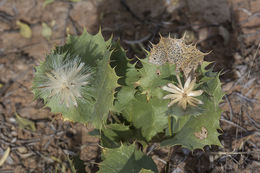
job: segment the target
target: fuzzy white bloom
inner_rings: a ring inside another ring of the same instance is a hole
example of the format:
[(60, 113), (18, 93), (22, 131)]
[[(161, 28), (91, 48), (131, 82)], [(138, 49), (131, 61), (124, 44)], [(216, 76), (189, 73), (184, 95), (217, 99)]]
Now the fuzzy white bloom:
[(166, 86), (163, 86), (162, 89), (171, 93), (173, 94), (169, 94), (163, 97), (163, 99), (171, 99), (171, 101), (168, 105), (168, 107), (169, 107), (178, 102), (178, 105), (182, 107), (185, 110), (188, 104), (192, 106), (196, 106), (198, 104), (202, 104), (204, 103), (200, 100), (193, 97), (199, 96), (204, 92), (201, 90), (193, 91), (195, 84), (196, 79), (193, 79), (192, 82), (190, 77), (188, 77), (188, 78), (183, 86), (179, 77), (178, 75), (177, 78), (179, 85), (177, 86), (173, 85), (175, 84), (170, 83)]
[(45, 82), (43, 82), (39, 88), (40, 88), (43, 93), (47, 93), (48, 95), (48, 99), (50, 99), (54, 98), (60, 100), (60, 104), (65, 104), (68, 108), (74, 105), (74, 106), (78, 107), (78, 100), (82, 98), (83, 89), (89, 82), (90, 77), (92, 73), (90, 71), (85, 65), (85, 63), (81, 62), (80, 62), (78, 58), (75, 58), (74, 60), (62, 62), (61, 60), (59, 61), (54, 61), (52, 62), (53, 70), (45, 73)]

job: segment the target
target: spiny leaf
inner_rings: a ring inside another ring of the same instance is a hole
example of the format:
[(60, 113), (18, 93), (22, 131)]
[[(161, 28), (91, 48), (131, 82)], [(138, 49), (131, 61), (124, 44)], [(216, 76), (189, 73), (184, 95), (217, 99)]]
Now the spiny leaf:
[[(177, 145), (181, 145), (192, 150), (197, 149), (202, 149), (206, 145), (217, 145), (221, 146), (221, 145), (218, 138), (219, 134), (216, 129), (220, 129), (219, 122), (221, 111), (219, 108), (215, 108), (215, 104), (211, 103), (207, 105), (208, 109), (207, 111), (199, 116), (196, 117), (192, 116), (189, 120), (183, 127), (180, 131), (171, 138), (162, 142), (161, 145), (164, 146), (168, 145), (172, 146)], [(207, 131), (207, 137), (202, 139), (196, 135), (196, 134), (200, 133), (202, 128), (205, 128)]]
[(192, 116), (188, 120), (182, 128), (169, 139), (166, 140), (161, 143), (162, 146), (171, 145), (169, 146), (177, 145), (181, 145), (192, 150), (196, 149), (198, 148), (202, 150), (205, 145), (217, 145), (222, 146), (218, 138), (219, 134), (216, 129), (220, 129), (219, 121), (221, 114), (221, 109), (219, 108), (219, 104), (221, 101), (224, 94), (223, 93), (220, 86), (221, 85), (218, 77), (211, 77), (212, 80), (204, 84), (203, 88), (207, 88), (208, 95), (204, 94), (201, 98), (204, 104), (203, 106), (203, 110), (200, 115)]
[(85, 168), (84, 162), (79, 158), (81, 157), (77, 155), (75, 156), (71, 159), (68, 157), (69, 164), (71, 169), (72, 173), (86, 173)]
[(121, 85), (126, 85), (125, 81), (126, 79), (126, 75), (129, 64), (129, 61), (126, 55), (126, 54), (125, 50), (121, 47), (119, 41), (115, 42), (114, 42), (111, 48), (112, 49), (111, 60), (111, 64), (112, 68), (114, 68), (116, 73), (120, 78), (118, 82)]
[[(117, 83), (118, 78), (115, 72), (110, 65), (110, 59), (111, 53), (110, 49), (111, 45), (111, 40), (105, 41), (101, 33), (101, 32), (93, 36), (84, 31), (84, 33), (80, 36), (70, 36), (67, 42), (64, 46), (58, 47), (46, 58), (46, 61), (36, 68), (36, 72), (34, 81), (33, 90), (35, 96), (43, 98), (47, 106), (51, 108), (53, 113), (62, 113), (65, 119), (84, 123), (89, 122), (93, 123), (97, 128), (101, 128), (108, 115), (109, 111), (112, 110), (115, 88), (119, 86)], [(66, 96), (72, 99), (74, 106), (63, 104), (65, 102), (61, 98), (62, 94), (67, 94)], [(58, 86), (53, 86), (53, 90), (48, 90), (50, 83), (48, 83), (50, 77), (52, 81), (61, 80), (64, 84), (56, 82)], [(72, 81), (66, 81), (67, 76), (75, 76), (75, 78), (69, 79)], [(58, 87), (62, 87), (59, 92), (54, 91)], [(62, 74), (57, 75), (58, 73), (66, 73), (66, 75)], [(52, 77), (49, 74), (57, 74)], [(66, 89), (65, 85), (68, 86), (69, 90)], [(82, 82), (77, 84), (77, 81), (81, 81)]]
[(121, 124), (110, 124), (104, 127), (103, 127), (101, 135), (101, 143), (103, 147), (110, 148), (115, 148), (120, 147), (120, 144), (126, 141), (130, 140), (131, 137), (133, 137), (133, 134), (129, 127), (130, 126), (128, 126)]
[(125, 86), (121, 88), (117, 95), (117, 99), (115, 103), (114, 111), (117, 112), (123, 113), (121, 112), (126, 109), (131, 101), (135, 98), (135, 94), (136, 92), (135, 88), (126, 86)]
[(162, 98), (163, 96), (162, 89), (159, 87), (161, 87), (169, 82), (171, 82), (175, 73), (175, 65), (173, 64), (166, 63), (162, 65), (159, 66), (154, 64), (149, 63), (147, 58), (142, 60), (141, 61), (143, 66), (144, 67), (139, 70), (140, 76), (140, 80), (136, 83), (138, 83), (138, 85), (142, 87), (143, 91), (142, 93), (147, 95), (147, 99), (149, 100), (151, 96), (155, 96), (159, 98)]
[[(123, 117), (129, 122), (130, 122), (135, 129), (140, 131), (142, 136), (147, 140), (145, 141), (150, 141), (155, 135), (163, 131), (167, 126), (167, 101), (162, 99), (163, 95), (163, 91), (160, 87), (172, 80), (173, 74), (175, 74), (174, 69), (174, 65), (167, 63), (161, 66), (157, 66), (148, 62), (147, 63), (147, 59), (141, 60), (144, 68), (136, 69), (133, 64), (132, 66), (128, 65), (126, 76), (126, 82), (127, 86), (122, 86), (120, 90), (117, 95), (117, 99), (115, 103), (115, 111), (122, 113)], [(142, 94), (139, 94), (141, 90)]]
[[(147, 141), (149, 141), (158, 133), (163, 131), (167, 126), (167, 117), (166, 113), (167, 109), (167, 101), (156, 98), (157, 97), (151, 98), (147, 103), (146, 97), (145, 95), (137, 94), (136, 95), (133, 99), (129, 101), (122, 111), (122, 115), (127, 119), (127, 121), (131, 122), (136, 129), (140, 129), (143, 136)], [(131, 91), (123, 90), (121, 91), (124, 92), (133, 92), (130, 90)], [(119, 95), (125, 95), (128, 93), (122, 93)], [(118, 98), (120, 103), (121, 99), (122, 98)]]
[(60, 54), (67, 53), (71, 55), (71, 57), (80, 56), (83, 62), (92, 67), (96, 67), (97, 65), (97, 60), (103, 59), (104, 58), (108, 60), (109, 61), (110, 56), (103, 56), (107, 53), (111, 46), (111, 39), (105, 41), (101, 33), (101, 29), (96, 35), (92, 35), (86, 32), (88, 31), (84, 30), (83, 34), (79, 36), (69, 36), (66, 44), (60, 47), (57, 47), (54, 51), (54, 53)]
[(100, 164), (100, 168), (99, 173), (136, 173), (140, 172), (143, 168), (147, 170), (150, 170), (156, 173), (158, 172), (155, 164), (152, 159), (148, 157), (143, 153), (142, 152), (137, 150), (135, 144), (129, 145), (131, 146), (122, 145), (118, 148), (113, 149), (103, 148), (102, 159), (103, 160)]
[[(96, 79), (94, 85), (95, 90), (94, 95), (94, 99), (95, 97), (96, 101), (94, 105), (93, 115), (91, 116), (94, 116), (94, 122), (91, 122), (98, 127), (102, 127), (101, 126), (106, 119), (110, 110), (112, 110), (113, 106), (114, 97), (115, 89), (119, 86), (117, 83), (119, 77), (117, 77), (115, 72), (111, 67), (108, 60), (104, 58), (104, 59), (99, 61), (98, 64), (97, 68)], [(111, 54), (107, 55), (109, 57), (110, 55)]]

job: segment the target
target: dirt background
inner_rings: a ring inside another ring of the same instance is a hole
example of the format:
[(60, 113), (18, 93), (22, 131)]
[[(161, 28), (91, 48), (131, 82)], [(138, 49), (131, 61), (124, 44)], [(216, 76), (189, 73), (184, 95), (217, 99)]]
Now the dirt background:
[[(158, 166), (160, 172), (178, 173), (189, 172), (193, 173), (220, 172), (260, 172), (260, 60), (260, 0), (142, 0), (82, 0), (78, 2), (73, 2), (69, 0), (57, 0), (44, 6), (45, 0), (0, 0), (0, 159), (6, 149), (10, 147), (11, 151), (6, 161), (0, 169), (0, 173), (49, 172), (72, 172), (70, 158), (78, 155), (84, 162), (86, 172), (96, 172), (100, 158), (100, 150), (97, 139), (88, 135), (91, 127), (69, 122), (64, 122), (59, 115), (54, 115), (38, 100), (34, 100), (31, 90), (35, 64), (39, 64), (55, 45), (60, 45), (64, 43), (68, 34), (80, 34), (85, 27), (92, 34), (97, 33), (100, 27), (106, 39), (113, 35), (115, 40), (119, 39), (127, 51), (129, 57), (139, 56), (144, 57), (143, 48), (149, 49), (150, 42), (155, 43), (159, 42), (159, 33), (163, 36), (181, 37), (185, 31), (190, 42), (196, 42), (199, 49), (205, 52), (213, 51), (206, 58), (206, 60), (215, 61), (215, 70), (222, 70), (223, 74), (221, 78), (226, 95), (221, 106), (223, 110), (220, 122), (223, 130), (220, 138), (223, 148), (205, 146), (205, 152), (200, 150), (192, 152), (179, 147), (159, 148), (157, 143), (148, 148), (147, 154), (151, 156)], [(20, 32), (18, 21), (29, 26), (32, 35), (26, 39)], [(21, 118), (28, 120), (31, 124), (21, 123)]]

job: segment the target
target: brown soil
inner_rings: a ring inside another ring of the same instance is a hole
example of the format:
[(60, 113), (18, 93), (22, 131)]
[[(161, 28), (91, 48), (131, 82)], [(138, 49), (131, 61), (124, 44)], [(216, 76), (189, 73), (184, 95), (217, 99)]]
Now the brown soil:
[[(113, 35), (115, 40), (119, 39), (130, 57), (145, 57), (142, 48), (149, 49), (150, 42), (155, 43), (159, 42), (159, 34), (164, 36), (181, 37), (185, 31), (191, 42), (196, 42), (199, 49), (205, 52), (213, 51), (206, 59), (215, 62), (215, 69), (224, 71), (221, 77), (223, 85), (223, 90), (227, 93), (221, 106), (223, 110), (221, 121), (222, 133), (220, 140), (225, 148), (205, 147), (205, 151), (197, 151), (191, 152), (180, 147), (162, 148), (155, 147), (150, 154), (158, 166), (160, 172), (171, 172), (175, 173), (188, 172), (204, 173), (209, 172), (260, 172), (260, 166), (260, 81), (260, 0), (195, 0), (191, 1), (171, 0), (82, 0), (78, 2), (72, 2), (68, 0), (57, 0), (43, 7), (44, 0), (1, 0), (0, 5), (0, 158), (8, 146), (12, 149), (4, 165), (0, 169), (1, 173), (13, 172), (17, 173), (32, 172), (72, 172), (68, 156), (79, 156), (84, 162), (86, 172), (97, 172), (97, 164), (100, 160), (100, 150), (97, 138), (92, 137), (87, 134), (92, 128), (81, 124), (65, 122), (57, 115), (52, 115), (47, 108), (43, 108), (41, 101), (35, 101), (31, 89), (35, 66), (40, 63), (55, 45), (59, 45), (65, 42), (67, 34), (80, 34), (85, 27), (89, 33), (97, 33), (100, 26), (106, 39)], [(28, 128), (20, 128), (16, 117), (16, 113), (22, 117), (33, 122), (36, 128), (35, 132)], [(17, 21), (27, 24), (31, 29), (33, 35), (29, 38), (24, 38), (20, 32)], [(51, 28), (52, 34), (49, 39), (42, 35), (42, 25), (43, 21)]]

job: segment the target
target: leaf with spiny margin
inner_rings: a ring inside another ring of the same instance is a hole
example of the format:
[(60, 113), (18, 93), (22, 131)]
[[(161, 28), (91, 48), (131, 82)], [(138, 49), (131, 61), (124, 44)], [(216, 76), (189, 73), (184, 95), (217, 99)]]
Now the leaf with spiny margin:
[(58, 97), (52, 97), (49, 101), (47, 98), (49, 93), (47, 93), (43, 96), (40, 97), (44, 99), (46, 106), (51, 108), (52, 112), (57, 113), (62, 113), (64, 119), (78, 122), (85, 123), (89, 122), (94, 124), (93, 125), (98, 128), (101, 128), (102, 124), (106, 121), (109, 111), (112, 110), (115, 90), (119, 86), (116, 81), (120, 78), (116, 76), (115, 70), (111, 68), (110, 63), (110, 59), (111, 53), (110, 49), (111, 45), (111, 40), (105, 41), (100, 31), (97, 35), (90, 35), (86, 31), (80, 36), (70, 36), (66, 44), (62, 46), (56, 48), (51, 54), (47, 56), (45, 61), (40, 66), (36, 67), (36, 72), (33, 87), (33, 91), (36, 97), (39, 97), (39, 92), (41, 84), (41, 75), (46, 75), (46, 72), (53, 70), (50, 66), (50, 61), (55, 58), (58, 59), (62, 57), (62, 61), (67, 61), (72, 60), (77, 57), (89, 68), (91, 68), (92, 78), (89, 83), (84, 89), (82, 95), (85, 100), (83, 102), (82, 100), (78, 102), (78, 107), (72, 106), (68, 108), (63, 104), (60, 104), (61, 101), (56, 98)]
[(137, 173), (141, 171), (144, 167), (144, 169), (153, 171), (154, 173), (158, 173), (158, 171), (155, 164), (151, 158), (147, 156), (142, 152), (136, 149), (136, 148), (135, 144), (129, 145), (131, 146), (122, 145), (118, 148), (112, 149), (104, 148), (102, 154), (102, 159), (103, 161), (98, 165), (100, 165), (98, 173)]
[(61, 54), (66, 53), (70, 54), (71, 57), (79, 56), (81, 58), (82, 62), (85, 62), (88, 66), (95, 67), (97, 66), (97, 60), (102, 60), (100, 59), (106, 58), (108, 61), (110, 57), (104, 57), (104, 56), (109, 49), (110, 49), (111, 45), (112, 38), (106, 41), (104, 39), (101, 33), (101, 29), (96, 35), (93, 35), (89, 34), (85, 29), (81, 36), (75, 36), (69, 35), (66, 44), (62, 46), (58, 47), (54, 50), (54, 54)]
[[(126, 118), (128, 122), (132, 123), (133, 125), (136, 129), (140, 129), (141, 131), (142, 136), (148, 141), (149, 141), (157, 134), (164, 131), (163, 130), (167, 127), (167, 116), (166, 114), (168, 101), (159, 99), (156, 97), (151, 98), (148, 102), (146, 99), (146, 96), (138, 93), (124, 105), (127, 105), (121, 110), (123, 117), (125, 117)], [(132, 91), (127, 89), (125, 90), (121, 90), (119, 94), (122, 96), (123, 95), (130, 95)], [(118, 98), (119, 102), (124, 98)]]
[(207, 85), (203, 88), (204, 91), (208, 93), (208, 94), (214, 98), (214, 101), (216, 108), (220, 102), (221, 102), (223, 97), (226, 94), (222, 91), (221, 87), (221, 83), (219, 79), (219, 74), (220, 76), (219, 72), (214, 79), (213, 77), (212, 79), (207, 81)]
[(143, 66), (144, 67), (139, 70), (140, 75), (140, 79), (137, 83), (141, 86), (143, 90), (142, 94), (146, 94), (147, 96), (147, 100), (151, 99), (150, 98), (150, 97), (155, 96), (159, 98), (162, 98), (163, 96), (163, 91), (160, 87), (164, 86), (165, 85), (173, 80), (173, 75), (175, 75), (175, 65), (173, 64), (165, 63), (159, 66), (148, 62), (148, 58), (145, 59), (141, 60)]
[[(205, 103), (202, 105), (203, 110), (200, 115), (192, 116), (185, 124), (180, 131), (175, 134), (169, 139), (164, 140), (161, 144), (163, 146), (167, 146), (182, 145), (182, 146), (192, 150), (197, 149), (202, 149), (206, 145), (215, 145), (222, 146), (218, 138), (219, 134), (217, 129), (220, 129), (219, 121), (221, 114), (221, 109), (219, 108), (219, 104), (222, 100), (223, 95), (224, 95), (221, 89), (221, 84), (217, 75), (216, 77), (212, 77), (210, 81), (203, 84), (205, 85), (201, 88), (207, 88), (208, 95), (206, 92), (201, 96), (201, 100)], [(203, 129), (206, 133), (205, 136), (199, 136), (200, 132), (201, 134)]]
[(70, 159), (68, 155), (68, 159), (69, 163), (72, 173), (86, 173), (85, 168), (84, 162), (81, 160), (79, 155), (76, 155), (74, 156)]
[(115, 102), (114, 111), (121, 113), (122, 113), (122, 111), (126, 109), (128, 107), (129, 103), (131, 103), (135, 98), (135, 94), (137, 91), (135, 88), (127, 86), (123, 86), (120, 90), (117, 95), (117, 100)]
[(118, 81), (119, 84), (122, 85), (126, 85), (125, 81), (127, 70), (129, 65), (129, 61), (126, 55), (126, 53), (124, 49), (121, 46), (119, 41), (115, 42), (113, 42), (111, 47), (112, 51), (111, 58), (111, 65), (113, 69), (114, 67), (116, 74), (121, 78)]
[[(120, 77), (117, 77), (115, 72), (111, 67), (108, 60), (104, 58), (98, 62), (95, 83), (93, 87), (95, 88), (95, 93), (94, 97), (96, 101), (94, 105), (94, 108), (92, 116), (94, 117), (94, 121), (92, 123), (97, 127), (101, 127), (104, 122), (107, 118), (109, 111), (113, 109), (113, 105), (114, 99), (115, 89), (119, 86), (117, 82), (119, 78)], [(111, 55), (106, 55), (109, 56)]]
[(102, 147), (109, 148), (115, 148), (120, 147), (120, 144), (124, 142), (129, 140), (133, 135), (132, 131), (130, 130), (129, 126), (128, 126), (121, 124), (109, 124), (102, 128), (101, 135), (101, 143)]

